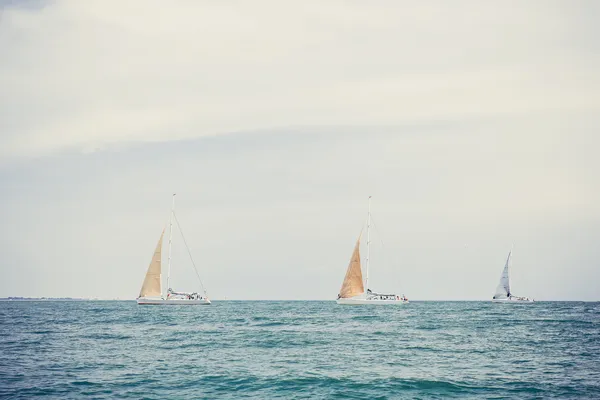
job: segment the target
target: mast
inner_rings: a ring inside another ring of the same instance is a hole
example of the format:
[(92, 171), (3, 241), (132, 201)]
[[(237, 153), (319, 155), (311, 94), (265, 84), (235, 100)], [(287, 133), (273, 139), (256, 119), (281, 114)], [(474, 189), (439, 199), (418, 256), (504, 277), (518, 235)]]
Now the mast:
[(371, 215), (370, 211), (371, 207), (371, 196), (369, 196), (368, 205), (368, 210), (367, 231), (367, 248), (366, 269), (366, 289), (369, 290), (369, 286), (368, 282), (369, 278), (369, 270), (370, 248), (370, 231)]
[[(508, 256), (507, 265), (507, 279), (509, 288), (511, 287), (510, 282), (511, 281), (510, 276), (511, 263), (512, 259), (512, 254), (514, 246), (515, 245), (512, 245)], [(512, 294), (510, 293), (509, 293), (510, 295)]]
[(176, 196), (175, 192), (172, 196), (172, 208), (169, 221), (169, 239), (168, 260), (167, 282), (167, 296), (168, 294), (168, 290), (171, 288), (170, 285), (171, 259), (172, 251), (171, 252), (172, 246), (172, 221), (174, 213), (175, 199), (175, 194)]

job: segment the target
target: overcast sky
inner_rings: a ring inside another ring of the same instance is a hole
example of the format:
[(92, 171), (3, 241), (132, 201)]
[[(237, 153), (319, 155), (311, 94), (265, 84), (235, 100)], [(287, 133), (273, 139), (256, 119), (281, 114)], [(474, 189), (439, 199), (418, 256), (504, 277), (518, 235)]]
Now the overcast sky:
[[(177, 192), (177, 214), (211, 299), (336, 299), (354, 244), (366, 217), (368, 195), (373, 195), (374, 230), (370, 287), (376, 291), (403, 293), (412, 299), (489, 299), (494, 294), (508, 251), (514, 246), (512, 292), (542, 300), (600, 300), (600, 1), (252, 1), (0, 1), (0, 296), (136, 297), (160, 233), (168, 219), (172, 193)], [(200, 289), (177, 233), (173, 258), (173, 289)]]

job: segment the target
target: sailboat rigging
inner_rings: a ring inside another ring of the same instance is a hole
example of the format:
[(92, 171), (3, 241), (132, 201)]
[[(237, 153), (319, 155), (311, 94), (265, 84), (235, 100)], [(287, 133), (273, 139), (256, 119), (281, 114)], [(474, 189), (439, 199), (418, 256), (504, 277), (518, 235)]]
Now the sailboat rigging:
[[(137, 299), (137, 303), (141, 305), (173, 305), (177, 304), (186, 305), (211, 305), (201, 280), (184, 237), (174, 211), (175, 201), (175, 194), (173, 194), (172, 201), (172, 207), (169, 222), (168, 261), (167, 272), (167, 286), (166, 295), (163, 295), (162, 288), (162, 250), (164, 234), (164, 228), (161, 234), (141, 288), (140, 293)], [(174, 218), (179, 229), (191, 260), (203, 290), (203, 295), (196, 292), (191, 293), (174, 291), (171, 287), (171, 267), (172, 245), (173, 220)]]
[(369, 196), (369, 200), (367, 224), (367, 253), (366, 258), (365, 281), (363, 286), (363, 282), (360, 251), (360, 247), (362, 232), (356, 243), (336, 302), (342, 305), (370, 305), (401, 304), (408, 303), (408, 299), (404, 295), (400, 296), (393, 294), (386, 294), (376, 293), (370, 290), (369, 285), (370, 240), (371, 212), (371, 196)]

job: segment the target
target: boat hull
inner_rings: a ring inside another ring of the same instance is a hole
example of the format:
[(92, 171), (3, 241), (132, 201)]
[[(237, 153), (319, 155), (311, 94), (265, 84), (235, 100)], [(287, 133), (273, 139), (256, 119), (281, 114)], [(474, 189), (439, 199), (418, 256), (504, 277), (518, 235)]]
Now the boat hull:
[(525, 300), (509, 299), (492, 299), (492, 302), (495, 303), (502, 303), (511, 304), (515, 303), (520, 304), (527, 304), (534, 303), (534, 300), (532, 299)]
[(211, 304), (210, 300), (206, 299), (169, 299), (167, 300), (163, 299), (141, 298), (136, 299), (138, 305), (209, 305)]
[(400, 305), (409, 303), (409, 300), (389, 300), (371, 299), (343, 298), (341, 299), (337, 299), (335, 303), (342, 305)]

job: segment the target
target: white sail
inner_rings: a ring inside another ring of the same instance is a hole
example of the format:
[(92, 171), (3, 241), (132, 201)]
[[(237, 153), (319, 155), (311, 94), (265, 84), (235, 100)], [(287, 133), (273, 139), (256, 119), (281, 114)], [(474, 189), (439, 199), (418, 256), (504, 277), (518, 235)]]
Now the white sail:
[(162, 258), (162, 244), (164, 233), (164, 229), (157, 244), (157, 245), (153, 256), (147, 271), (140, 293), (139, 297), (160, 297), (162, 293), (161, 284), (161, 274), (162, 270), (161, 266)]
[(494, 299), (505, 299), (509, 297), (511, 293), (510, 289), (509, 266), (512, 251), (510, 251), (506, 263), (501, 275), (500, 280), (495, 292)]

